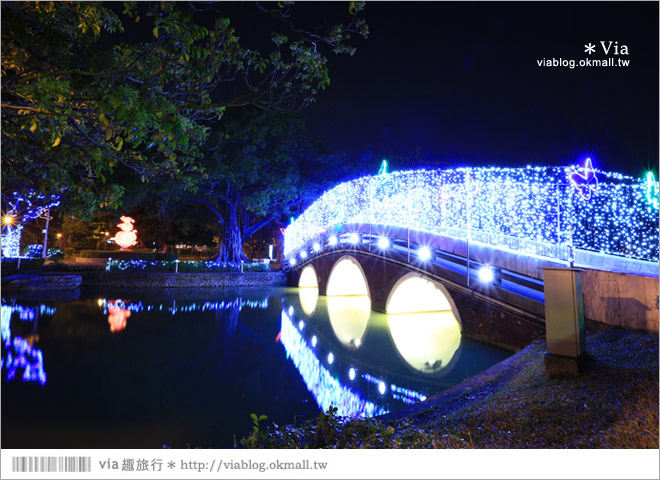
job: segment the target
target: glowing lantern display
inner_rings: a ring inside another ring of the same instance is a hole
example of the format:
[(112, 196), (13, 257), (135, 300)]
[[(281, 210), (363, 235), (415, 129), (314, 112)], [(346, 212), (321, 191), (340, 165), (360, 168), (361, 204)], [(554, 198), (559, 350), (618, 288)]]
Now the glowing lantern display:
[(121, 223), (117, 225), (120, 229), (111, 240), (114, 240), (122, 249), (126, 249), (131, 247), (137, 244), (137, 231), (133, 227), (134, 219), (130, 217), (120, 216)]

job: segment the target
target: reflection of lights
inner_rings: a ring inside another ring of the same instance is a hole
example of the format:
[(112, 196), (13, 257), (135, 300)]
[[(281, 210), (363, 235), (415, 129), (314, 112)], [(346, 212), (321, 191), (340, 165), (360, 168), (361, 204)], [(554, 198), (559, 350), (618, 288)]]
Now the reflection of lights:
[(318, 243), (314, 243), (312, 248), (314, 252), (319, 252), (321, 248), (320, 244), (317, 242)]
[(354, 368), (350, 368), (349, 371), (349, 378), (350, 380), (354, 380), (356, 376), (356, 372)]
[(386, 391), (386, 387), (385, 383), (381, 381), (378, 386), (378, 389), (382, 396), (383, 395), (384, 395)]
[(357, 244), (359, 242), (359, 238), (358, 234), (354, 233), (351, 233), (349, 236), (349, 240), (348, 238), (349, 243), (353, 244)]
[(306, 259), (308, 255), (306, 251), (304, 250), (300, 252), (300, 256), (302, 259)]
[(321, 410), (325, 412), (330, 406), (337, 407), (339, 416), (370, 417), (387, 413), (386, 409), (362, 398), (360, 394), (341, 384), (323, 365), (308, 346), (298, 330), (294, 327), (285, 311), (282, 311), (281, 342), (290, 358), (300, 373), (308, 389), (312, 394)]
[(315, 347), (316, 347), (317, 343), (317, 337), (314, 335), (311, 340), (312, 346)]
[[(43, 352), (34, 346), (35, 335), (25, 338), (18, 336), (11, 338), (11, 318), (14, 313), (19, 313), (19, 320), (33, 322), (37, 317), (37, 307), (28, 307), (20, 305), (13, 305), (3, 304), (1, 308), (1, 335), (4, 355), (0, 359), (0, 369), (6, 370), (6, 381), (12, 380), (20, 369), (24, 370), (21, 377), (24, 382), (37, 382), (41, 385), (46, 384), (47, 376), (44, 370)], [(53, 315), (57, 309), (42, 304), (38, 308), (40, 315)]]
[(431, 251), (428, 247), (424, 246), (420, 247), (417, 253), (420, 260), (424, 261), (428, 261), (431, 257)]
[(461, 333), (459, 324), (451, 311), (445, 312), (435, 312), (396, 314), (390, 314), (387, 319), (392, 339), (401, 357), (414, 369), (424, 373), (434, 373), (448, 368), (457, 353), (461, 343)]
[(303, 310), (306, 315), (311, 316), (314, 312), (316, 308), (319, 295), (318, 288), (299, 288), (298, 291), (300, 302)]
[(478, 274), (479, 280), (484, 283), (490, 283), (494, 280), (495, 276), (493, 271), (491, 267), (485, 266), (484, 266), (479, 269)]
[(333, 246), (337, 245), (338, 241), (336, 236), (331, 236), (328, 240), (328, 244), (331, 246)]
[(383, 237), (379, 237), (377, 244), (380, 249), (383, 250), (388, 249), (390, 246), (390, 242), (389, 238)]
[(365, 295), (358, 296), (327, 296), (327, 302), (328, 314), (333, 331), (338, 339), (343, 345), (356, 348), (360, 346), (360, 343), (366, 332), (371, 312), (371, 303), (369, 297)]
[(110, 301), (103, 299), (99, 299), (99, 306), (103, 308), (104, 314), (107, 314), (109, 308), (119, 308), (127, 310), (134, 313), (156, 310), (161, 311), (166, 310), (172, 314), (202, 311), (217, 311), (238, 309), (239, 311), (245, 307), (263, 309), (268, 308), (268, 299), (260, 300), (244, 300), (240, 297), (230, 301), (212, 302), (197, 303), (193, 301), (189, 303), (172, 301), (170, 305), (162, 304), (150, 304), (144, 305), (142, 301), (134, 303), (120, 300)]
[(108, 314), (108, 323), (109, 323), (111, 332), (117, 332), (123, 330), (126, 326), (126, 322), (128, 317), (130, 317), (131, 311), (118, 307), (112, 305), (112, 301), (111, 300), (107, 308)]
[(334, 356), (332, 352), (330, 352), (327, 357), (328, 363), (331, 364), (334, 362)]

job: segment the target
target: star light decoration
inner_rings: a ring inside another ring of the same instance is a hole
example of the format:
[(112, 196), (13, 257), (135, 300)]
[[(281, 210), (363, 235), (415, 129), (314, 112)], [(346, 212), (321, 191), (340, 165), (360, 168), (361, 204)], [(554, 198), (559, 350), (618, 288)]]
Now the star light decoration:
[(31, 190), (24, 195), (17, 192), (12, 192), (11, 198), (5, 201), (7, 209), (2, 214), (2, 222), (1, 251), (3, 257), (16, 258), (21, 256), (20, 251), (20, 240), (23, 227), (29, 221), (45, 215), (49, 209), (59, 206), (60, 202), (60, 195), (44, 195)]
[(583, 166), (507, 168), (490, 167), (437, 170), (419, 170), (364, 177), (341, 184), (327, 191), (285, 230), (284, 254), (289, 257), (310, 241), (321, 241), (332, 234), (338, 234), (337, 227), (341, 225), (358, 224), (384, 225), (411, 229), (458, 239), (466, 239), (486, 245), (570, 262), (574, 248), (654, 262), (658, 262), (658, 214), (647, 198), (647, 182), (642, 179), (594, 169), (590, 159)]

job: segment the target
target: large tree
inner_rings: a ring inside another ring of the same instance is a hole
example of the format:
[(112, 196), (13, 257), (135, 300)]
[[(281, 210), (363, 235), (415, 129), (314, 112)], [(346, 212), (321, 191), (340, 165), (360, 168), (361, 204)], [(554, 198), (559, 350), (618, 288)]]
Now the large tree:
[(203, 162), (205, 177), (200, 179), (194, 194), (186, 195), (189, 200), (204, 206), (212, 215), (217, 225), (220, 244), (217, 260), (235, 262), (246, 259), (243, 249), (244, 242), (261, 229), (272, 222), (299, 212), (306, 202), (316, 198), (329, 184), (342, 178), (347, 164), (342, 158), (329, 153), (320, 145), (310, 140), (300, 117), (294, 113), (282, 114), (267, 113), (256, 109), (245, 109), (227, 113), (221, 124), (214, 128), (208, 143)]
[[(197, 161), (210, 131), (204, 123), (221, 117), (227, 108), (255, 105), (263, 109), (293, 110), (305, 107), (329, 82), (326, 60), (321, 47), (325, 46), (337, 53), (353, 52), (347, 41), (354, 31), (366, 36), (366, 23), (358, 17), (362, 3), (350, 2), (348, 20), (319, 33), (301, 29), (293, 22), (289, 2), (272, 8), (258, 7), (281, 24), (280, 32), (272, 34), (271, 49), (257, 50), (243, 47), (228, 17), (216, 13), (212, 28), (201, 26), (194, 6), (187, 2), (162, 2), (145, 5), (125, 1), (122, 14), (98, 2), (2, 2), (2, 160), (4, 192), (35, 190), (44, 193), (61, 193), (89, 211), (116, 205), (124, 192), (121, 183), (106, 182), (106, 178), (119, 168), (130, 169), (144, 182), (176, 178), (182, 188), (190, 188), (203, 172)], [(134, 31), (133, 21), (150, 32), (150, 41), (120, 43), (116, 40), (125, 29)]]

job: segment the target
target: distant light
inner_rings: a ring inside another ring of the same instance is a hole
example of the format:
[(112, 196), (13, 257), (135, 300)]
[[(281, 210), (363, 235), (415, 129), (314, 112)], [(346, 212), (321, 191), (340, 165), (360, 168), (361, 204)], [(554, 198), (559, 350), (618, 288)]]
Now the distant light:
[(291, 258), (289, 263), (293, 266), (296, 265), (297, 261), (295, 258)]
[(337, 237), (335, 236), (331, 236), (328, 241), (328, 243), (330, 246), (334, 246), (337, 245)]
[(422, 401), (425, 401), (427, 397), (423, 395), (420, 397), (421, 402)]
[(319, 252), (321, 248), (320, 244), (317, 242), (318, 243), (314, 243), (313, 248), (313, 249), (315, 252)]
[(380, 237), (377, 244), (380, 249), (383, 250), (388, 249), (390, 246), (390, 242), (389, 238), (384, 237)]
[(495, 275), (493, 269), (487, 266), (483, 266), (478, 272), (478, 276), (480, 281), (484, 283), (491, 283), (495, 279)]
[(361, 340), (358, 338), (357, 338), (353, 340), (353, 342), (356, 348), (360, 346), (361, 344)]
[(299, 328), (301, 331), (304, 327), (304, 322), (301, 320), (299, 323)]
[(317, 345), (317, 337), (314, 335), (311, 340), (313, 348), (314, 347)]
[(359, 238), (358, 234), (354, 233), (351, 233), (349, 237), (349, 243), (354, 244), (358, 243), (359, 242)]
[(431, 257), (431, 251), (428, 247), (424, 246), (420, 247), (417, 253), (420, 260), (424, 261), (428, 261)]
[(379, 384), (378, 388), (380, 393), (383, 394), (385, 394), (386, 390), (386, 386), (384, 382), (381, 381)]
[(293, 306), (290, 306), (288, 310), (288, 313), (290, 317), (293, 316), (294, 312), (294, 310)]
[(307, 258), (308, 255), (306, 251), (304, 249), (302, 252), (301, 250), (300, 257), (303, 259)]
[(332, 364), (334, 361), (334, 356), (332, 352), (331, 351), (328, 355), (327, 359), (329, 364)]
[(6, 225), (10, 225), (13, 224), (14, 220), (15, 219), (11, 216), (7, 215), (2, 218), (2, 223)]
[(349, 378), (350, 380), (354, 380), (356, 376), (356, 372), (354, 368), (350, 368), (349, 371)]

